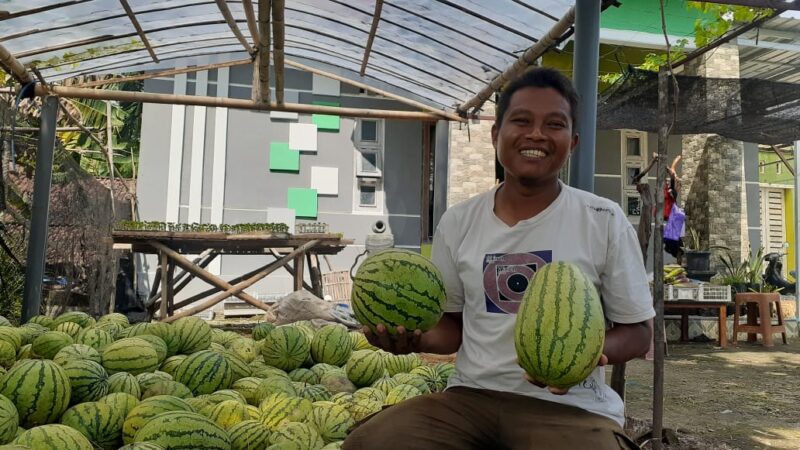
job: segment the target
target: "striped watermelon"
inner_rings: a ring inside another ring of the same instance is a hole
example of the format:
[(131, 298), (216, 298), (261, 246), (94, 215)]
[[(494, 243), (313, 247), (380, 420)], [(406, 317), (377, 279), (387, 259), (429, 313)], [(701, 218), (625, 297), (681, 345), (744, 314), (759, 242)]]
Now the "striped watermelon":
[(59, 324), (70, 322), (78, 324), (81, 328), (85, 328), (95, 323), (95, 320), (91, 316), (84, 312), (80, 311), (70, 311), (62, 314), (58, 316), (53, 320), (52, 327), (54, 330)]
[(431, 392), (430, 388), (426, 380), (422, 376), (408, 373), (398, 373), (393, 378), (398, 382), (399, 386), (404, 384), (413, 386), (417, 388), (422, 394), (426, 394)]
[(135, 442), (150, 442), (160, 445), (166, 450), (181, 450), (185, 449), (204, 450), (229, 450), (231, 446), (230, 438), (227, 432), (207, 418), (197, 413), (182, 411), (173, 411), (160, 414), (144, 425), (135, 435)]
[(300, 449), (319, 450), (324, 446), (324, 442), (315, 429), (305, 423), (293, 422), (289, 422), (277, 428), (270, 437), (271, 444), (291, 443), (298, 444)]
[(53, 361), (60, 365), (62, 365), (68, 361), (75, 360), (87, 360), (95, 362), (99, 364), (101, 361), (101, 355), (97, 350), (89, 346), (81, 344), (70, 344), (61, 349), (53, 358)]
[(69, 335), (74, 339), (78, 336), (77, 335), (84, 329), (76, 323), (72, 322), (64, 322), (55, 327), (54, 327), (53, 331), (60, 331), (65, 333)]
[(329, 400), (331, 402), (345, 406), (348, 406), (353, 402), (354, 394), (344, 392), (340, 392), (331, 396)]
[(282, 326), (271, 330), (265, 338), (259, 342), (259, 351), (268, 365), (287, 371), (298, 368), (304, 363), (308, 356), (310, 351), (310, 342), (303, 331), (296, 327), (290, 326)]
[(159, 380), (156, 382), (151, 384), (142, 390), (142, 399), (160, 395), (169, 395), (184, 399), (193, 397), (193, 394), (189, 388), (183, 384), (179, 382), (171, 380)]
[(264, 322), (255, 325), (253, 329), (252, 336), (252, 340), (258, 341), (264, 339), (271, 330), (275, 328), (274, 324), (268, 322)]
[(232, 383), (231, 388), (241, 394), (250, 405), (258, 405), (258, 399), (257, 395), (259, 386), (263, 380), (255, 377), (244, 377)]
[[(28, 359), (34, 359), (39, 357), (34, 354), (32, 348), (32, 344), (27, 344), (20, 348), (19, 352), (17, 354), (17, 360)], [(3, 368), (3, 373), (5, 370)]]
[(343, 325), (336, 325), (326, 325), (316, 332), (311, 342), (310, 349), (313, 360), (319, 363), (325, 363), (337, 366), (345, 365), (352, 351), (352, 344), (347, 330)]
[(316, 374), (309, 369), (303, 368), (298, 368), (288, 373), (289, 377), (292, 381), (301, 382), (312, 384), (318, 384), (319, 378)]
[(50, 423), (56, 421), (67, 408), (71, 397), (70, 381), (66, 373), (61, 367), (49, 360), (23, 360), (13, 367), (0, 379), (0, 393), (13, 402), (20, 416), (20, 425), (27, 428)]
[(201, 394), (208, 394), (221, 389), (226, 389), (231, 385), (233, 375), (229, 364), (223, 356), (210, 350), (203, 350), (190, 355), (178, 365), (174, 372), (175, 380), (184, 384), (196, 395)]
[(187, 354), (191, 354), (201, 350), (205, 350), (209, 348), (211, 343), (211, 328), (206, 322), (199, 318), (195, 317), (184, 317), (175, 321), (173, 325), (177, 333), (180, 344), (179, 349), (179, 353)]
[(245, 420), (231, 427), (227, 430), (231, 439), (231, 450), (250, 450), (263, 449), (268, 446), (270, 431), (257, 420)]
[(28, 323), (16, 329), (22, 340), (23, 345), (32, 343), (35, 338), (51, 330), (41, 325), (33, 323)]
[(69, 379), (71, 388), (71, 404), (94, 401), (104, 396), (108, 393), (108, 376), (104, 368), (99, 364), (93, 361), (88, 360), (74, 359), (65, 362), (62, 366)]
[(393, 376), (399, 373), (405, 373), (409, 372), (419, 365), (417, 363), (417, 355), (412, 354), (398, 355), (387, 353), (383, 353), (384, 363), (386, 369), (390, 376)]
[(402, 326), (409, 330), (419, 329), (425, 331), (437, 324), (443, 312), (442, 308), (446, 299), (444, 287), (439, 271), (428, 259), (417, 253), (400, 249), (387, 249), (371, 255), (360, 265), (354, 278), (351, 299), (354, 314), (357, 320), (374, 331), (378, 324), (384, 324), (390, 333), (394, 333), (397, 326)]
[(119, 372), (109, 376), (108, 381), (109, 388), (108, 393), (127, 393), (139, 399), (141, 398), (141, 389), (136, 377), (126, 372)]
[(173, 377), (163, 372), (157, 371), (151, 372), (153, 373), (148, 372), (142, 373), (136, 376), (140, 389), (143, 391), (152, 385), (159, 383), (163, 381), (173, 381)]
[(323, 363), (319, 363), (312, 366), (309, 370), (313, 373), (321, 380), (322, 375), (327, 372), (333, 370), (339, 370), (342, 368), (332, 365)]
[(243, 404), (235, 400), (227, 400), (212, 406), (208, 418), (215, 422), (217, 425), (226, 430), (239, 423), (250, 418), (250, 414), (246, 404)]
[(151, 442), (136, 442), (138, 443), (133, 443), (125, 445), (119, 448), (119, 450), (164, 450), (164, 447)]
[(342, 440), (346, 437), (348, 429), (355, 423), (350, 413), (342, 406), (331, 403), (329, 404), (315, 404), (307, 421), (311, 425), (315, 428), (322, 438), (324, 442), (328, 443), (337, 440)]
[(19, 415), (13, 402), (4, 396), (0, 395), (0, 444), (5, 444), (13, 440), (16, 435), (19, 424)]
[(243, 360), (238, 356), (230, 351), (226, 350), (218, 353), (224, 357), (228, 363), (232, 373), (232, 381), (251, 376), (252, 374), (252, 368)]
[(36, 450), (94, 450), (92, 445), (87, 438), (78, 431), (70, 427), (59, 424), (48, 424), (32, 428), (24, 432), (14, 440), (14, 444), (20, 444)]
[(384, 401), (384, 405), (393, 405), (422, 394), (416, 387), (410, 385), (404, 384), (399, 384), (393, 388), (388, 392)]
[(156, 336), (163, 340), (167, 347), (167, 356), (171, 356), (177, 354), (181, 346), (179, 331), (173, 326), (169, 324), (160, 322), (148, 323), (144, 322), (133, 325), (128, 330), (128, 337), (137, 337), (147, 335)]
[(339, 370), (325, 372), (320, 379), (320, 384), (324, 385), (331, 393), (347, 392), (351, 393), (356, 391), (356, 386), (348, 379), (347, 375), (343, 369), (337, 369)]
[(437, 392), (443, 390), (446, 386), (446, 380), (443, 382), (441, 376), (437, 369), (431, 366), (423, 365), (413, 369), (408, 373), (421, 376), (426, 382), (429, 388), (432, 392)]
[(369, 398), (358, 398), (350, 406), (348, 410), (355, 421), (360, 421), (364, 419), (368, 416), (377, 413), (381, 411), (383, 407), (383, 401), (379, 401)]
[(61, 418), (61, 424), (65, 425), (77, 430), (82, 434), (93, 444), (107, 450), (116, 450), (122, 443), (122, 422), (118, 415), (114, 413), (109, 405), (101, 402), (86, 402), (73, 406), (64, 413)]
[(245, 363), (249, 363), (256, 359), (259, 354), (254, 340), (240, 337), (233, 340), (226, 345), (227, 349), (238, 357), (242, 359)]
[(563, 262), (553, 262), (538, 269), (525, 292), (515, 323), (515, 345), (519, 364), (532, 378), (553, 387), (567, 388), (584, 381), (595, 368), (602, 354), (605, 334), (605, 321), (599, 295), (592, 281), (574, 264)]
[(52, 325), (54, 321), (51, 317), (43, 315), (37, 315), (30, 318), (27, 323), (32, 323), (40, 325), (45, 327), (52, 330)]
[(318, 401), (325, 401), (329, 400), (331, 396), (331, 392), (323, 385), (319, 384), (309, 384), (301, 383), (304, 385), (298, 391), (299, 396), (307, 399), (313, 402)]
[(374, 351), (366, 350), (358, 350), (353, 352), (345, 366), (345, 370), (348, 378), (357, 386), (369, 386), (377, 380), (382, 377), (384, 369), (384, 360), (382, 356)]
[(105, 347), (102, 353), (102, 361), (103, 365), (110, 375), (119, 372), (126, 372), (136, 375), (141, 373), (154, 371), (159, 365), (158, 354), (148, 342), (139, 338), (123, 338)]
[(111, 313), (104, 315), (99, 318), (96, 323), (98, 324), (110, 322), (117, 323), (126, 328), (130, 326), (129, 320), (124, 314), (120, 313)]
[(183, 400), (176, 397), (164, 395), (152, 397), (144, 400), (134, 407), (127, 416), (122, 426), (123, 436), (123, 442), (127, 444), (134, 442), (134, 438), (137, 432), (148, 422), (157, 415), (165, 412), (180, 411), (195, 412), (193, 408)]
[(261, 422), (264, 426), (271, 430), (277, 429), (280, 425), (285, 423), (305, 420), (311, 412), (313, 402), (299, 397), (291, 397), (279, 393), (273, 394), (263, 400), (259, 406), (262, 413)]
[(223, 389), (207, 395), (205, 397), (209, 403), (213, 404), (217, 404), (223, 401), (234, 400), (242, 404), (247, 404), (246, 399), (238, 392), (234, 390), (230, 389)]
[(74, 343), (72, 337), (65, 333), (60, 331), (51, 331), (43, 334), (34, 339), (32, 343), (32, 349), (35, 354), (43, 358), (51, 359), (63, 348)]
[(157, 336), (148, 334), (143, 334), (135, 337), (147, 341), (152, 347), (156, 352), (159, 366), (166, 358), (168, 353), (168, 349), (167, 345), (164, 340)]
[(12, 344), (5, 341), (0, 341), (0, 366), (4, 368), (9, 368), (16, 362), (17, 356), (17, 351)]
[(188, 355), (175, 355), (167, 358), (163, 361), (159, 369), (164, 372), (174, 376), (174, 371), (182, 361), (188, 357)]
[(376, 389), (380, 390), (386, 394), (390, 392), (392, 388), (396, 387), (399, 383), (392, 378), (388, 377), (384, 377), (375, 381), (371, 386)]
[(228, 331), (215, 328), (212, 328), (212, 332), (211, 339), (212, 343), (217, 343), (226, 347), (232, 341), (241, 338), (241, 335), (232, 331)]
[(109, 406), (114, 414), (120, 419), (120, 430), (124, 420), (132, 410), (136, 406), (140, 403), (139, 399), (127, 393), (118, 392), (109, 394), (99, 399), (96, 403), (103, 403)]
[(271, 377), (262, 380), (256, 390), (255, 397), (259, 403), (272, 394), (278, 393), (293, 396), (297, 396), (297, 391), (292, 382), (288, 378), (280, 377)]
[(377, 401), (383, 403), (386, 397), (386, 393), (382, 390), (372, 387), (366, 387), (358, 390), (352, 394), (354, 400), (363, 399), (369, 399)]
[(363, 333), (359, 331), (354, 330), (349, 332), (351, 343), (354, 351), (359, 350), (378, 350), (378, 348), (370, 344), (366, 337)]

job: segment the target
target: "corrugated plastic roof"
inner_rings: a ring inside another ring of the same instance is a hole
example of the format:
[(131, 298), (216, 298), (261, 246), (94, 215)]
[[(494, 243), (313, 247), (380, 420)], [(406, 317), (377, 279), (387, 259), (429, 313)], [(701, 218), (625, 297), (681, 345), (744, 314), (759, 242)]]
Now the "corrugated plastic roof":
[[(574, 4), (574, 0), (387, 0), (383, 2), (379, 25), (364, 79), (358, 75), (373, 19), (375, 0), (291, 0), (285, 6), (285, 53), (287, 59), (296, 59), (325, 71), (335, 67), (340, 75), (384, 88), (389, 85), (398, 93), (410, 94), (433, 106), (449, 109), (471, 97), (513, 62), (551, 28)], [(4, 0), (0, 4), (0, 42), (23, 64), (37, 66), (47, 81), (57, 81), (78, 75), (98, 75), (180, 67), (241, 59), (249, 56), (224, 19), (216, 0), (128, 0), (160, 62), (152, 59), (119, 0), (78, 0), (55, 2), (51, 0)], [(227, 4), (240, 30), (251, 44), (243, 1), (228, 0)], [(258, 0), (253, 0), (257, 16)]]

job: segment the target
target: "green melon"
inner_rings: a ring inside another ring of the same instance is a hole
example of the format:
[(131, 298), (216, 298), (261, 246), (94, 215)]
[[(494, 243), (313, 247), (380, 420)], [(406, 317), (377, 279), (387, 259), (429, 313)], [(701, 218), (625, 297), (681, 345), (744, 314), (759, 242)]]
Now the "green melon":
[(104, 396), (108, 393), (108, 375), (103, 367), (94, 361), (77, 359), (73, 359), (65, 362), (62, 366), (70, 381), (71, 391), (71, 404), (94, 401)]
[(229, 450), (231, 446), (230, 438), (227, 432), (209, 419), (197, 413), (182, 411), (173, 411), (159, 414), (139, 429), (134, 437), (136, 442), (152, 442), (161, 446), (166, 450), (181, 450), (185, 449), (204, 450)]
[(102, 329), (96, 328), (89, 328), (83, 330), (76, 336), (75, 341), (77, 343), (89, 346), (99, 351), (114, 341), (113, 336), (108, 332)]
[(379, 354), (370, 350), (358, 350), (353, 352), (345, 366), (345, 370), (348, 378), (357, 386), (369, 386), (382, 376), (384, 371), (384, 358)]
[(304, 332), (300, 328), (289, 326), (282, 326), (271, 330), (265, 338), (259, 342), (259, 351), (263, 357), (264, 361), (269, 365), (286, 371), (290, 371), (300, 367), (304, 363), (308, 356), (310, 351), (310, 343)]
[(399, 383), (392, 378), (388, 377), (384, 377), (375, 381), (371, 386), (376, 389), (380, 390), (386, 394), (390, 392), (392, 388), (396, 387)]
[(348, 429), (355, 423), (351, 415), (344, 406), (332, 404), (315, 404), (307, 421), (311, 425), (315, 428), (326, 444), (336, 440), (342, 440), (346, 437)]
[(446, 300), (444, 286), (440, 272), (428, 259), (418, 253), (400, 249), (387, 249), (371, 255), (360, 265), (353, 280), (351, 303), (356, 320), (375, 331), (377, 324), (384, 324), (390, 333), (394, 333), (397, 326), (403, 326), (407, 330), (419, 330), (426, 331), (437, 324), (443, 313), (443, 307)]
[(261, 419), (261, 423), (270, 430), (275, 430), (284, 423), (300, 421), (305, 420), (310, 413), (312, 408), (312, 402), (303, 398), (295, 397), (291, 397), (279, 393), (273, 394), (263, 400), (259, 406), (262, 414)]
[(131, 395), (138, 399), (141, 399), (141, 389), (136, 377), (126, 372), (119, 372), (109, 376), (108, 381), (109, 388), (108, 393), (126, 393)]
[(129, 320), (124, 314), (120, 313), (111, 313), (104, 315), (99, 318), (96, 323), (98, 324), (110, 322), (119, 324), (126, 328), (130, 326)]
[(13, 440), (17, 433), (19, 425), (19, 415), (13, 402), (4, 396), (0, 395), (0, 444), (5, 444)]
[(142, 390), (142, 399), (160, 395), (169, 395), (184, 399), (193, 397), (193, 394), (189, 388), (183, 384), (179, 382), (171, 380), (159, 380), (159, 381), (151, 384)]
[(118, 392), (109, 394), (97, 400), (97, 403), (103, 403), (109, 406), (114, 414), (120, 419), (120, 430), (124, 420), (133, 409), (136, 406), (140, 403), (139, 399), (130, 394), (122, 392)]
[(53, 422), (57, 420), (69, 405), (71, 394), (70, 381), (64, 370), (58, 365), (48, 360), (32, 360), (21, 361), (0, 378), (0, 393), (13, 402), (19, 414), (21, 426), (28, 428)]
[(212, 404), (217, 404), (223, 401), (230, 400), (234, 400), (243, 404), (247, 404), (246, 399), (238, 392), (234, 390), (230, 389), (223, 389), (207, 395), (205, 397), (208, 402)]
[(166, 358), (168, 353), (168, 349), (167, 345), (164, 340), (157, 336), (149, 334), (143, 334), (135, 337), (147, 341), (152, 347), (156, 352), (159, 366)]
[(355, 421), (360, 421), (364, 419), (368, 416), (377, 413), (381, 411), (383, 407), (383, 400), (379, 401), (369, 398), (360, 398), (352, 402), (348, 410)]
[(603, 350), (605, 334), (605, 321), (601, 302), (597, 290), (591, 280), (574, 264), (563, 262), (554, 262), (539, 268), (526, 290), (516, 320), (514, 334), (515, 346), (519, 364), (533, 379), (557, 388), (568, 388), (585, 380), (597, 366)]
[(368, 399), (378, 401), (382, 403), (385, 402), (386, 394), (383, 390), (372, 387), (366, 387), (358, 390), (352, 394), (353, 400)]
[(61, 349), (53, 358), (53, 361), (62, 366), (68, 361), (77, 360), (87, 360), (95, 362), (99, 364), (101, 361), (101, 355), (97, 350), (89, 346), (81, 344), (70, 344)]
[(0, 341), (0, 367), (7, 369), (11, 367), (16, 362), (17, 356), (17, 351), (12, 344), (5, 341)]
[(352, 345), (347, 329), (341, 325), (326, 325), (316, 332), (311, 342), (310, 349), (313, 360), (319, 363), (325, 363), (337, 366), (345, 365), (352, 351)]
[(241, 359), (246, 363), (249, 363), (256, 359), (259, 354), (255, 341), (251, 339), (239, 337), (239, 338), (233, 340), (226, 345), (227, 349)]
[(259, 341), (265, 338), (270, 331), (275, 328), (274, 324), (266, 322), (258, 324), (254, 326), (252, 334), (252, 340)]
[(179, 353), (187, 354), (191, 354), (199, 351), (209, 349), (211, 342), (211, 328), (206, 322), (199, 318), (195, 317), (184, 317), (175, 321), (173, 325), (177, 333), (180, 344), (179, 349)]
[(32, 323), (40, 325), (45, 327), (52, 330), (52, 325), (54, 321), (51, 317), (43, 315), (37, 315), (30, 318), (27, 323)]
[(247, 405), (234, 400), (228, 400), (219, 403), (213, 406), (208, 417), (210, 419), (223, 429), (227, 430), (233, 426), (245, 420), (250, 420), (250, 414)]
[(446, 381), (443, 382), (439, 372), (433, 366), (420, 366), (411, 370), (409, 373), (415, 375), (421, 376), (426, 382), (429, 388), (432, 392), (437, 392), (443, 390), (446, 386)]
[(22, 345), (31, 344), (35, 338), (51, 330), (48, 328), (38, 324), (32, 323), (27, 323), (17, 328), (18, 333), (22, 339)]
[(309, 369), (303, 368), (299, 368), (289, 372), (289, 378), (293, 381), (306, 383), (311, 384), (318, 384), (319, 380), (319, 376), (313, 372)]
[(61, 417), (61, 424), (65, 425), (77, 430), (87, 438), (93, 444), (107, 450), (116, 450), (122, 443), (122, 423), (119, 416), (113, 412), (109, 405), (101, 402), (88, 402), (78, 404), (68, 409)]
[(86, 437), (77, 430), (65, 425), (57, 424), (47, 424), (29, 429), (16, 438), (13, 443), (17, 444), (24, 445), (32, 449), (39, 450), (94, 450), (93, 446)]
[(409, 373), (398, 373), (393, 377), (400, 385), (405, 384), (413, 386), (417, 388), (422, 394), (426, 394), (431, 392), (430, 388), (425, 379), (421, 375), (417, 375)]
[(257, 420), (244, 420), (233, 426), (227, 430), (231, 439), (231, 450), (252, 450), (263, 449), (268, 446), (270, 431)]
[[(134, 442), (134, 438), (139, 430), (147, 423), (156, 416), (162, 413), (175, 411), (194, 412), (193, 408), (183, 400), (176, 397), (164, 395), (160, 396), (151, 397), (142, 401), (132, 409), (125, 419), (122, 429), (123, 433), (123, 442), (127, 444)], [(144, 440), (153, 441), (149, 439), (137, 439), (137, 441)]]
[(175, 370), (175, 380), (184, 384), (196, 395), (201, 394), (207, 394), (222, 389), (227, 389), (231, 384), (233, 375), (229, 364), (225, 357), (211, 350), (203, 350), (192, 354), (180, 363)]
[(94, 319), (86, 313), (81, 311), (70, 311), (62, 314), (56, 317), (53, 321), (52, 326), (54, 330), (59, 324), (70, 322), (78, 324), (81, 328), (85, 328), (95, 323)]
[(43, 358), (52, 359), (60, 350), (68, 345), (73, 344), (74, 342), (71, 336), (61, 331), (51, 331), (43, 334), (34, 339), (32, 343), (32, 349), (35, 354)]
[(138, 443), (133, 443), (125, 445), (119, 448), (119, 450), (165, 450), (164, 447), (151, 442), (136, 442)]
[(258, 390), (259, 386), (263, 380), (261, 378), (251, 377), (244, 377), (232, 383), (231, 388), (239, 393), (244, 397), (248, 404), (257, 406), (259, 402), (258, 395)]
[(159, 369), (164, 372), (174, 376), (174, 371), (182, 361), (188, 357), (188, 355), (174, 355), (166, 358), (162, 363)]
[(353, 330), (348, 333), (350, 337), (352, 346), (354, 351), (361, 350), (378, 350), (378, 348), (374, 346), (368, 341), (366, 337), (362, 332)]
[(303, 383), (304, 386), (300, 389), (298, 389), (298, 395), (309, 400), (313, 402), (318, 401), (322, 401), (329, 400), (331, 396), (331, 392), (323, 385), (319, 384), (307, 384)]
[(226, 359), (231, 370), (232, 376), (232, 381), (251, 376), (252, 374), (252, 368), (243, 360), (235, 354), (227, 350), (218, 353)]
[(155, 384), (165, 381), (173, 381), (173, 377), (163, 372), (157, 371), (151, 372), (153, 373), (148, 372), (142, 373), (136, 376), (139, 386), (142, 391)]
[(289, 422), (277, 428), (270, 436), (270, 442), (273, 444), (289, 443), (298, 444), (300, 449), (319, 450), (324, 446), (324, 442), (315, 429), (305, 423), (293, 422)]
[(255, 397), (259, 403), (264, 399), (270, 395), (277, 393), (293, 396), (297, 395), (296, 389), (292, 383), (288, 378), (280, 377), (271, 377), (262, 380), (256, 390)]
[(83, 329), (81, 326), (74, 322), (64, 322), (54, 327), (53, 331), (61, 331), (69, 335), (70, 335), (74, 340), (77, 336)]
[(136, 375), (141, 373), (154, 371), (159, 365), (158, 354), (148, 342), (139, 338), (123, 338), (105, 347), (102, 353), (102, 361), (103, 365), (110, 375), (119, 372), (126, 372)]
[(393, 405), (417, 396), (422, 394), (417, 388), (411, 385), (403, 384), (399, 384), (391, 389), (387, 394), (383, 404), (388, 405)]

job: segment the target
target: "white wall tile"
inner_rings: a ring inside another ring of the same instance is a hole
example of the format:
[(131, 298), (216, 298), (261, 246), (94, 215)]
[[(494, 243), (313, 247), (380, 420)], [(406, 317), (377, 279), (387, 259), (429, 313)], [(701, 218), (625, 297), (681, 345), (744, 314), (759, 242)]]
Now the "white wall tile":
[(338, 167), (323, 167), (311, 166), (311, 189), (317, 189), (318, 194), (325, 195), (338, 195)]
[(295, 123), (290, 123), (289, 134), (289, 145), (290, 149), (304, 151), (317, 151), (317, 127), (315, 124)]

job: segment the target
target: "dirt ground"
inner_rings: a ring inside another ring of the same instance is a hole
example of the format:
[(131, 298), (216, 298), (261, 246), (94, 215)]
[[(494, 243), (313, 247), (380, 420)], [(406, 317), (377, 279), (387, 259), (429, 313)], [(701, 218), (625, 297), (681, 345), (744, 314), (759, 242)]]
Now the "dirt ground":
[[(664, 426), (677, 432), (679, 444), (666, 448), (686, 450), (800, 449), (800, 340), (795, 339), (784, 345), (778, 340), (773, 348), (765, 348), (759, 344), (742, 343), (724, 350), (709, 343), (670, 344), (665, 366)], [(635, 428), (650, 428), (644, 422), (652, 419), (652, 375), (653, 365), (651, 361), (637, 360), (627, 364), (627, 376), (626, 412)]]

